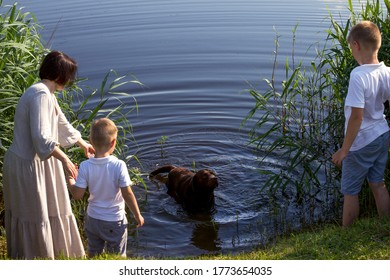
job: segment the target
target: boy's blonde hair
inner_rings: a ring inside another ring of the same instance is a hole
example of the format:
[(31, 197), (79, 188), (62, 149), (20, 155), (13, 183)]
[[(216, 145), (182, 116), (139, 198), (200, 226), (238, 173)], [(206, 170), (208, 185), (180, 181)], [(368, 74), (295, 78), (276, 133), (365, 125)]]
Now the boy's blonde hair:
[(90, 140), (95, 148), (104, 148), (109, 147), (110, 144), (112, 140), (116, 139), (117, 134), (118, 130), (114, 122), (107, 118), (101, 118), (96, 120), (92, 123), (92, 124), (90, 132)]
[(347, 42), (351, 43), (355, 41), (359, 42), (363, 47), (369, 50), (374, 51), (379, 50), (379, 49), (381, 45), (381, 34), (379, 29), (376, 24), (370, 21), (363, 21), (353, 26), (347, 38)]

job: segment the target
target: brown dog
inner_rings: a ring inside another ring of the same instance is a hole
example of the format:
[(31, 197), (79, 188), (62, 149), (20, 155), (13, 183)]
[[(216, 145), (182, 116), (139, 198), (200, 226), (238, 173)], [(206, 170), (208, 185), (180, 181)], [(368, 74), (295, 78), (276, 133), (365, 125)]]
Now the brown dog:
[(214, 204), (214, 190), (218, 185), (218, 180), (216, 175), (213, 171), (206, 169), (201, 170), (195, 173), (183, 167), (176, 167), (171, 165), (167, 165), (159, 168), (149, 174), (152, 178), (161, 173), (168, 173), (168, 177), (165, 183), (168, 189), (167, 193), (175, 199), (177, 203), (181, 204), (186, 211), (194, 212), (209, 210)]

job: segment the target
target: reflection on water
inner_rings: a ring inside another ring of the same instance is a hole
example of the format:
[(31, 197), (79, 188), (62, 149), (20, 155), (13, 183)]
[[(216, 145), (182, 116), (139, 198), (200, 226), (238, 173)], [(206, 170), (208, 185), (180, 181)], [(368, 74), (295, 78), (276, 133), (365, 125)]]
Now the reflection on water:
[[(130, 230), (129, 243), (129, 256), (184, 256), (220, 252), (238, 252), (268, 242), (277, 235), (290, 230), (295, 230), (308, 223), (325, 220), (337, 216), (337, 208), (325, 193), (320, 192), (304, 199), (297, 199), (293, 188), (271, 195), (267, 192), (266, 177), (258, 171), (257, 153), (248, 146), (248, 134), (252, 125), (241, 126), (242, 121), (254, 104), (252, 98), (243, 92), (252, 84), (264, 90), (263, 78), (269, 78), (272, 71), (275, 31), (280, 35), (280, 50), (281, 66), (291, 53), (292, 29), (299, 22), (295, 52), (298, 57), (302, 57), (310, 45), (325, 38), (329, 25), (325, 18), (330, 10), (347, 14), (346, 1), (325, 0), (271, 1), (264, 0), (166, 1), (132, 1), (118, 0), (101, 2), (92, 0), (44, 1), (24, 0), (23, 4), (26, 10), (34, 13), (43, 27), (42, 35), (47, 41), (55, 30), (51, 49), (61, 49), (77, 59), (80, 77), (88, 77), (89, 86), (97, 87), (110, 68), (120, 73), (132, 73), (144, 84), (145, 88), (122, 88), (137, 98), (139, 112), (131, 116), (136, 144), (130, 142), (132, 153), (136, 153), (142, 165), (134, 161), (129, 164), (139, 167), (145, 174), (164, 164), (170, 164), (197, 169), (211, 168), (217, 172), (219, 178), (214, 211), (202, 216), (190, 216), (167, 194), (164, 186), (154, 184), (145, 176), (147, 191), (141, 186), (134, 187), (145, 221), (144, 228)], [(283, 159), (270, 155), (260, 168), (267, 170), (283, 169)], [(167, 137), (162, 152), (157, 140), (163, 136)], [(283, 65), (277, 69), (277, 75), (283, 75)]]
[(210, 221), (209, 222), (199, 223), (195, 223), (191, 239), (191, 244), (197, 247), (202, 250), (209, 252), (215, 252), (221, 250), (221, 242), (218, 235), (218, 225)]

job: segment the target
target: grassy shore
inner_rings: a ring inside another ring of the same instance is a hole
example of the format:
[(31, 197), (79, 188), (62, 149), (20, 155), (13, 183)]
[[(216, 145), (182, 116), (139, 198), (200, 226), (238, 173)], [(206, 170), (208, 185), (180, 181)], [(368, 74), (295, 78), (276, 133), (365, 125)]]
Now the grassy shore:
[(390, 260), (390, 219), (381, 219), (371, 218), (360, 220), (348, 229), (343, 229), (338, 225), (326, 225), (308, 230), (304, 232), (296, 233), (290, 235), (279, 239), (273, 244), (259, 250), (255, 250), (251, 252), (237, 255), (231, 255), (214, 257), (211, 259), (234, 260), (317, 260)]
[[(210, 255), (206, 255), (190, 259), (213, 260), (390, 260), (390, 218), (383, 219), (371, 218), (365, 218), (358, 221), (348, 229), (343, 229), (338, 225), (333, 224), (323, 225), (301, 232), (278, 238), (275, 242), (264, 247), (248, 252), (238, 254)], [(6, 254), (6, 244), (4, 236), (0, 236), (0, 259), (7, 259)], [(110, 255), (104, 255), (95, 259), (106, 260), (111, 260), (120, 259), (119, 257)]]

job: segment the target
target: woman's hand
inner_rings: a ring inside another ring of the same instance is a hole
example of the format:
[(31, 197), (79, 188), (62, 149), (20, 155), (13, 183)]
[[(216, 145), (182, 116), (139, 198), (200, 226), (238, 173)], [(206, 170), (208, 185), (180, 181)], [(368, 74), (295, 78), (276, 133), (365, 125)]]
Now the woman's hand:
[(74, 178), (77, 178), (78, 173), (78, 169), (77, 165), (73, 164), (72, 162), (64, 152), (57, 146), (56, 145), (51, 155), (52, 156), (56, 158), (62, 162), (63, 168), (66, 176), (70, 176)]
[(76, 164), (74, 164), (69, 160), (67, 160), (63, 162), (63, 166), (66, 176), (66, 177), (71, 178), (77, 178), (78, 173), (78, 169)]
[(70, 187), (74, 186), (76, 182), (75, 178), (74, 178), (70, 176), (66, 176), (66, 179), (68, 187)]
[(77, 143), (79, 147), (83, 149), (84, 151), (85, 156), (88, 158), (93, 157), (95, 153), (95, 150), (92, 145), (86, 142), (85, 140), (81, 139), (77, 142)]
[(91, 144), (87, 143), (87, 145), (83, 147), (85, 155), (88, 158), (93, 157), (95, 153), (95, 150)]

